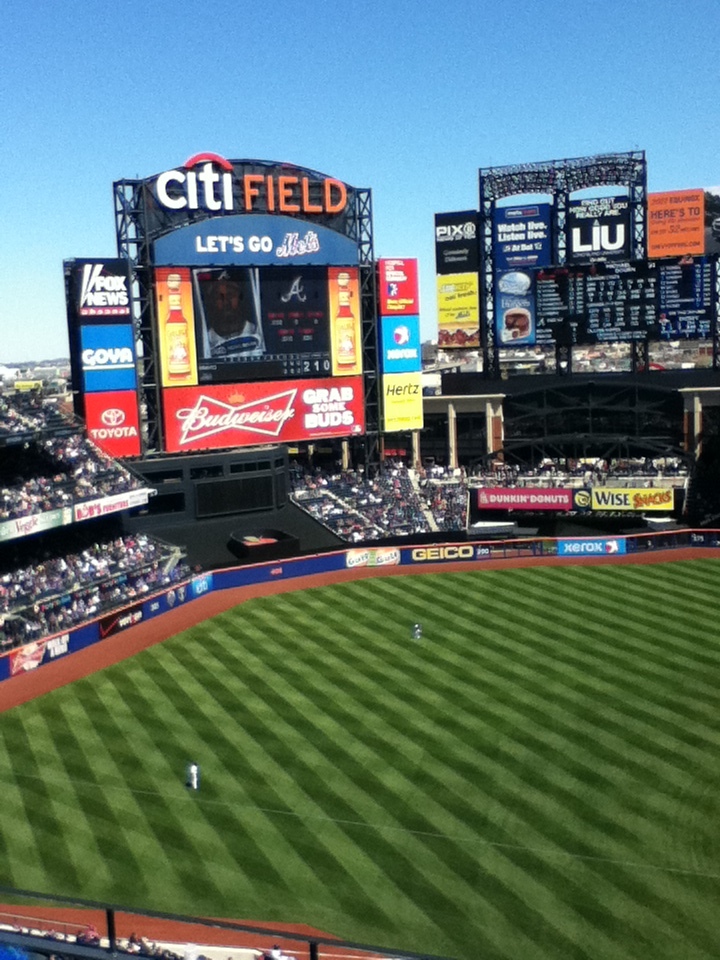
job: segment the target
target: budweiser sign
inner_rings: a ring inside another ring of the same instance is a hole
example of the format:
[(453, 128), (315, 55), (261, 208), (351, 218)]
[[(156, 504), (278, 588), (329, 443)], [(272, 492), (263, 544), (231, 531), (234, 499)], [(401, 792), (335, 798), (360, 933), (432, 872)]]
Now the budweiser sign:
[(163, 399), (166, 439), (167, 452), (255, 445), (270, 442), (286, 442), (355, 435), (364, 432), (364, 410), (362, 377), (349, 377), (340, 381), (331, 378), (267, 383), (255, 383), (179, 388), (164, 391)]

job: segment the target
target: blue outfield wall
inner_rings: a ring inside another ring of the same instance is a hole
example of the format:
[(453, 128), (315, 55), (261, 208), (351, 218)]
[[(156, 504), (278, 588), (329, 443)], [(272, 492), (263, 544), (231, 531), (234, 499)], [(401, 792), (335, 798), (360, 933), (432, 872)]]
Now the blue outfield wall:
[(106, 614), (96, 620), (60, 634), (29, 643), (0, 655), (0, 681), (29, 672), (86, 648), (130, 627), (157, 617), (215, 591), (247, 587), (316, 575), (367, 568), (412, 567), (450, 563), (476, 564), (480, 561), (540, 557), (581, 558), (644, 553), (651, 550), (670, 550), (690, 547), (720, 549), (720, 531), (678, 531), (630, 536), (469, 542), (426, 545), (409, 544), (398, 547), (358, 546), (331, 553), (287, 559), (201, 574), (152, 596)]

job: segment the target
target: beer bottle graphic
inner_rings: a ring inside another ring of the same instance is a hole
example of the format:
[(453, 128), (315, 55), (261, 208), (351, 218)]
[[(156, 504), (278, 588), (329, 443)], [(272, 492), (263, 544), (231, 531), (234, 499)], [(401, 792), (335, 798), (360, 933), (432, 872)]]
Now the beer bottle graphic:
[(168, 377), (171, 381), (184, 380), (190, 376), (192, 370), (191, 365), (188, 321), (184, 316), (182, 311), (181, 276), (173, 273), (168, 275), (167, 280), (169, 310), (165, 327), (166, 343), (167, 371)]
[(344, 271), (337, 274), (337, 289), (338, 309), (335, 326), (336, 360), (338, 366), (348, 367), (357, 365), (357, 348), (356, 323), (351, 306), (352, 291), (350, 287), (350, 274)]

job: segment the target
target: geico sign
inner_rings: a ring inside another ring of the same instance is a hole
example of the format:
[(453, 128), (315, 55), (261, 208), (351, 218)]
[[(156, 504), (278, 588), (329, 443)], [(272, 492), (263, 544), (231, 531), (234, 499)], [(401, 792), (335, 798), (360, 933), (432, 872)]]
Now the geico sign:
[[(155, 186), (156, 197), (160, 205), (171, 210), (197, 210), (201, 208), (214, 212), (230, 213), (238, 208), (248, 214), (255, 209), (269, 213), (338, 214), (347, 206), (347, 190), (343, 183), (330, 177), (312, 181), (306, 175), (249, 173), (236, 177), (231, 162), (215, 154), (202, 153), (190, 158), (181, 169), (167, 171), (158, 176)], [(234, 185), (239, 180), (239, 196), (235, 196)]]
[(134, 367), (134, 358), (132, 349), (128, 347), (108, 348), (89, 348), (82, 351), (82, 360), (83, 368), (92, 368), (103, 367), (117, 369), (125, 369)]
[(474, 559), (475, 555), (475, 549), (473, 545), (469, 544), (465, 545), (452, 545), (432, 547), (423, 547), (413, 548), (411, 554), (413, 562), (423, 562), (443, 560), (463, 560)]

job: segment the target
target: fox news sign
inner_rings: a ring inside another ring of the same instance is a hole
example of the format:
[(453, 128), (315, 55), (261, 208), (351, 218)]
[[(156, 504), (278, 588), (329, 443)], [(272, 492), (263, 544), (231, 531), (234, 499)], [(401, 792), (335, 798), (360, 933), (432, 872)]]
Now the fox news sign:
[(72, 271), (73, 291), (73, 303), (76, 323), (89, 324), (96, 322), (128, 322), (131, 314), (131, 304), (128, 262), (122, 259), (102, 260), (88, 260), (75, 261)]

